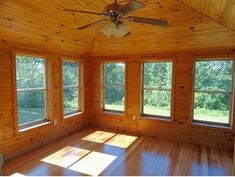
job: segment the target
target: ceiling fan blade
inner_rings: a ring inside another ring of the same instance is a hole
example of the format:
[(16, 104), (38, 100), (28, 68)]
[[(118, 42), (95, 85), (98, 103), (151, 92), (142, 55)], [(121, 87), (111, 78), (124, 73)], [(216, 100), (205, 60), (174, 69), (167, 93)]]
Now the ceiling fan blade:
[(93, 12), (80, 10), (72, 9), (63, 9), (63, 11), (72, 12), (84, 13), (88, 14), (99, 15), (106, 15), (103, 13)]
[(139, 10), (140, 9), (144, 7), (145, 6), (144, 4), (140, 2), (135, 0), (131, 0), (131, 1), (121, 7), (119, 10), (121, 12), (125, 15), (133, 11)]
[(100, 21), (96, 21), (85, 25), (78, 28), (76, 29), (79, 30), (83, 30), (96, 25), (101, 23), (102, 22), (107, 20), (98, 20)]
[(120, 4), (125, 3), (130, 1), (128, 0), (119, 0), (118, 4), (119, 3)]
[(128, 19), (128, 20), (136, 23), (151, 24), (149, 25), (164, 26), (162, 27), (168, 26), (168, 21), (159, 19), (148, 18), (140, 17), (130, 16), (126, 18)]

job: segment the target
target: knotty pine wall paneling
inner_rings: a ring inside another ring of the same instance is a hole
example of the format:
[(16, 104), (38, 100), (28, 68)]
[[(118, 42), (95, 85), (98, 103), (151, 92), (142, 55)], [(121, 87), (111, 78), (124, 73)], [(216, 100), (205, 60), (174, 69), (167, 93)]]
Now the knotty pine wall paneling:
[[(0, 142), (5, 161), (13, 158), (17, 156), (30, 150), (43, 145), (51, 142), (66, 135), (68, 135), (77, 130), (87, 126), (87, 121), (86, 105), (84, 105), (84, 112), (80, 114), (67, 119), (63, 119), (61, 97), (62, 88), (61, 87), (62, 70), (61, 65), (61, 58), (62, 54), (58, 54), (50, 53), (50, 51), (41, 52), (40, 55), (45, 54), (49, 63), (49, 70), (50, 72), (48, 76), (50, 84), (49, 85), (49, 114), (51, 123), (47, 125), (23, 132), (19, 132), (15, 129), (14, 98), (14, 90), (15, 89), (13, 82), (13, 70), (14, 68), (12, 64), (12, 51), (17, 50), (26, 51), (34, 51), (36, 55), (38, 52), (30, 48), (23, 48), (23, 49), (19, 46), (15, 46), (4, 44), (0, 45), (0, 81), (1, 79), (0, 88), (0, 123), (1, 127)], [(84, 67), (84, 71), (83, 75), (85, 81), (87, 80), (88, 73), (87, 64), (84, 56), (73, 56), (73, 58), (77, 58), (83, 62)], [(84, 95), (88, 95), (85, 88), (85, 92)], [(84, 98), (84, 104), (86, 104), (86, 98)], [(86, 82), (84, 84), (84, 87), (86, 87)], [(55, 126), (54, 122), (57, 122)]]
[[(233, 149), (233, 144), (234, 128), (224, 128), (198, 125), (192, 124), (191, 112), (193, 81), (193, 70), (195, 59), (198, 57), (191, 53), (180, 53), (176, 55), (159, 55), (147, 57), (139, 55), (121, 56), (106, 56), (92, 57), (90, 66), (89, 87), (92, 91), (90, 96), (88, 99), (88, 103), (91, 111), (89, 113), (89, 122), (92, 126), (131, 132), (136, 132), (142, 134), (192, 143), (201, 144), (228, 149)], [(168, 60), (174, 58), (174, 69), (175, 77), (173, 87), (173, 98), (172, 116), (171, 120), (152, 119), (148, 119), (141, 116), (141, 79), (142, 71), (141, 69), (143, 61), (148, 60), (166, 59)], [(101, 78), (100, 80), (101, 71), (100, 67), (104, 61), (112, 61), (110, 60), (126, 61), (127, 65), (127, 78), (126, 110), (124, 114), (115, 114), (107, 112), (103, 112), (100, 107), (101, 103), (101, 99), (100, 95), (101, 91)], [(222, 55), (204, 55), (207, 56), (224, 56)], [(132, 120), (133, 116), (137, 118), (136, 120)]]

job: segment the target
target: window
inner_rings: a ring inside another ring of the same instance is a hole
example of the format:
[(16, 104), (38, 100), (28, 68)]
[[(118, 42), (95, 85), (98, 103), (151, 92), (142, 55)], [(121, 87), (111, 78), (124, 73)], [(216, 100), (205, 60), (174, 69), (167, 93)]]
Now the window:
[(80, 85), (79, 78), (79, 63), (74, 61), (69, 61), (65, 60), (63, 63), (63, 91), (64, 89), (63, 96), (63, 101), (64, 115), (67, 115), (75, 113), (80, 111), (80, 88), (79, 83)]
[(158, 61), (160, 62), (146, 62), (144, 63), (143, 82), (143, 104), (142, 102), (143, 110), (143, 114), (146, 115), (150, 115), (162, 117), (170, 117), (171, 115), (171, 109), (172, 87), (172, 62)]
[(193, 121), (196, 121), (212, 123), (219, 124), (229, 124), (231, 115), (232, 96), (233, 70), (233, 60), (221, 60), (219, 61), (196, 61), (195, 68), (195, 75), (194, 94)]
[(122, 113), (125, 109), (125, 64), (123, 63), (105, 63), (104, 66), (104, 104), (103, 106), (104, 110), (117, 111), (121, 111)]
[(45, 66), (46, 60), (43, 58), (33, 56), (29, 56), (17, 54), (16, 57), (16, 69), (17, 91), (17, 95), (18, 117), (18, 124), (20, 127), (41, 121), (45, 120), (47, 118), (46, 103), (46, 81), (45, 77), (46, 73), (46, 68)]

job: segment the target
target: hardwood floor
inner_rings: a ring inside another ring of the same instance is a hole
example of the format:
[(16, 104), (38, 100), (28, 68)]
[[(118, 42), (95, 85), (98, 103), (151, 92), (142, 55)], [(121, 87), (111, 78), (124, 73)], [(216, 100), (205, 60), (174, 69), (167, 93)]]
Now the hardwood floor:
[(230, 151), (203, 146), (190, 144), (144, 136), (136, 136), (124, 134), (120, 134), (113, 132), (91, 128), (87, 128), (51, 144), (35, 150), (18, 158), (4, 164), (3, 170), (5, 175), (31, 175), (36, 176), (51, 175), (49, 176), (58, 175), (70, 175), (143, 175), (231, 175), (232, 167), (232, 151)]

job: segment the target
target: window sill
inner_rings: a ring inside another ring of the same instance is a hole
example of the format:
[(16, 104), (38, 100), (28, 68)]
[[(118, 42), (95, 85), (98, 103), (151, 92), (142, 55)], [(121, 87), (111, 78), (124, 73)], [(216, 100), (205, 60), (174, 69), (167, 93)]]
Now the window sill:
[(162, 121), (171, 122), (171, 117), (159, 116), (144, 114), (142, 114), (141, 119), (146, 120), (158, 121)]
[(47, 120), (44, 121), (41, 121), (37, 123), (35, 123), (32, 125), (33, 124), (26, 125), (22, 127), (20, 127), (19, 132), (21, 133), (37, 128), (42, 127), (48, 125), (50, 125), (52, 123)]
[(206, 122), (194, 121), (192, 123), (193, 126), (202, 126), (206, 127), (213, 128), (225, 129), (232, 130), (232, 127), (228, 124), (215, 124)]
[(73, 113), (64, 115), (64, 119), (67, 119), (75, 117), (79, 115), (83, 114), (83, 112), (75, 112)]
[(125, 114), (125, 112), (123, 111), (107, 110), (106, 109), (102, 110), (102, 113), (108, 114), (117, 115), (121, 116)]

